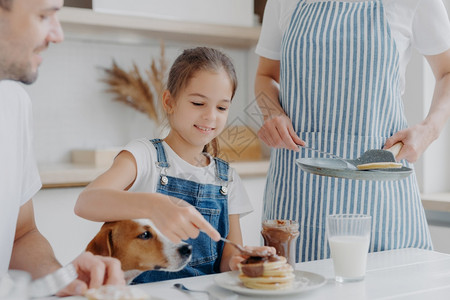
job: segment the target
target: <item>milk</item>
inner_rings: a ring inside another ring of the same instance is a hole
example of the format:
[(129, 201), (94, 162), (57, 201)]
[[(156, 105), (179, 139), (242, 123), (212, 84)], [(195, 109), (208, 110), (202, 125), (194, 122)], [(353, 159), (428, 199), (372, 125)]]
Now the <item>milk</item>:
[(329, 241), (336, 279), (338, 281), (345, 281), (360, 280), (364, 278), (366, 268), (367, 256), (370, 240), (370, 236), (345, 236), (335, 236), (328, 238)]

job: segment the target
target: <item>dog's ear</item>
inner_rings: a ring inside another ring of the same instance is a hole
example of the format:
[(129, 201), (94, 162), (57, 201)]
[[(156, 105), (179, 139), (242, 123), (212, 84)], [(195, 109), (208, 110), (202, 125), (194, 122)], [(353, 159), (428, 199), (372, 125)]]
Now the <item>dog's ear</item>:
[(113, 243), (112, 232), (112, 228), (108, 226), (104, 226), (107, 224), (104, 224), (101, 229), (97, 234), (90, 242), (86, 248), (86, 251), (88, 251), (96, 255), (108, 256), (112, 256)]

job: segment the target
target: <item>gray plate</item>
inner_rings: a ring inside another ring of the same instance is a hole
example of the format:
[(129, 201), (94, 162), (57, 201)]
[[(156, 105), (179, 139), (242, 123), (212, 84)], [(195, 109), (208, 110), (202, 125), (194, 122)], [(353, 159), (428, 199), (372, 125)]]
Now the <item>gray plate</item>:
[(331, 177), (344, 178), (359, 180), (389, 181), (396, 180), (400, 180), (405, 178), (412, 174), (413, 170), (411, 168), (405, 167), (393, 169), (373, 170), (353, 170), (349, 169), (345, 162), (336, 159), (318, 158), (299, 158), (296, 162), (302, 170), (313, 174)]

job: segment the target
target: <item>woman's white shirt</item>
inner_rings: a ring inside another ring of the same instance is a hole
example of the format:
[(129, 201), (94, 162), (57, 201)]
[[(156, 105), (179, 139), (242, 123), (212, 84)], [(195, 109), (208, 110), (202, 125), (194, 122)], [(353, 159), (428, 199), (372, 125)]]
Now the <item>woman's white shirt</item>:
[[(380, 0), (384, 7), (387, 20), (399, 54), (400, 74), (402, 92), (404, 91), (405, 81), (405, 73), (407, 65), (410, 59), (414, 48), (420, 53), (424, 55), (434, 55), (442, 53), (450, 48), (450, 22), (444, 5), (442, 0)], [(274, 60), (280, 60), (281, 54), (281, 43), (283, 35), (289, 26), (292, 15), (300, 0), (268, 0), (264, 14), (264, 20), (259, 41), (256, 48), (256, 53), (261, 56)], [(346, 2), (359, 2), (368, 0), (359, 0), (353, 1), (347, 0)], [(322, 0), (319, 2), (331, 1), (335, 1), (339, 2), (339, 0)], [(309, 2), (317, 2), (317, 0), (305, 0)]]
[[(124, 149), (133, 155), (137, 164), (137, 174), (136, 179), (129, 191), (136, 192), (147, 192), (151, 193), (156, 192), (158, 181), (159, 183), (161, 169), (156, 165), (157, 161), (157, 153), (153, 144), (147, 139), (143, 138), (130, 142)], [(210, 162), (208, 166), (202, 167), (195, 166), (185, 161), (174, 152), (167, 143), (163, 142), (162, 144), (166, 153), (166, 158), (170, 166), (166, 171), (166, 175), (196, 182), (202, 184), (209, 184), (222, 185), (222, 183), (216, 176), (216, 169), (215, 160), (210, 157)], [(238, 214), (242, 216), (252, 211), (253, 209), (246, 191), (239, 176), (234, 169), (230, 167), (228, 177), (229, 177), (228, 188), (228, 214)]]

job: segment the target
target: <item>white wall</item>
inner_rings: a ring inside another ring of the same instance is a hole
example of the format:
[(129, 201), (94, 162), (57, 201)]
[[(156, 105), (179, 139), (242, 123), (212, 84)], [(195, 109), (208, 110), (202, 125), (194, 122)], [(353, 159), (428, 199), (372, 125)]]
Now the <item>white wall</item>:
[[(450, 149), (450, 122), (448, 122), (436, 141), (432, 143), (425, 153), (423, 159), (423, 187), (422, 191), (425, 193), (429, 193), (450, 192), (450, 157), (448, 154), (448, 149)], [(431, 102), (433, 94), (435, 82), (431, 69), (423, 59), (424, 66), (424, 105), (427, 113), (428, 112)]]
[(68, 263), (81, 253), (100, 228), (102, 223), (89, 221), (76, 216), (73, 211), (75, 203), (82, 188), (66, 188), (64, 189), (45, 189), (40, 191), (33, 199), (37, 226), (40, 231), (48, 240), (52, 246), (58, 260), (64, 265)]
[(266, 178), (264, 177), (256, 177), (252, 178), (243, 178), (243, 183), (250, 198), (254, 211), (246, 216), (242, 217), (240, 221), (244, 245), (250, 245), (254, 246), (263, 244), (263, 240), (261, 234), (261, 225), (263, 205), (263, 199), (264, 189)]

